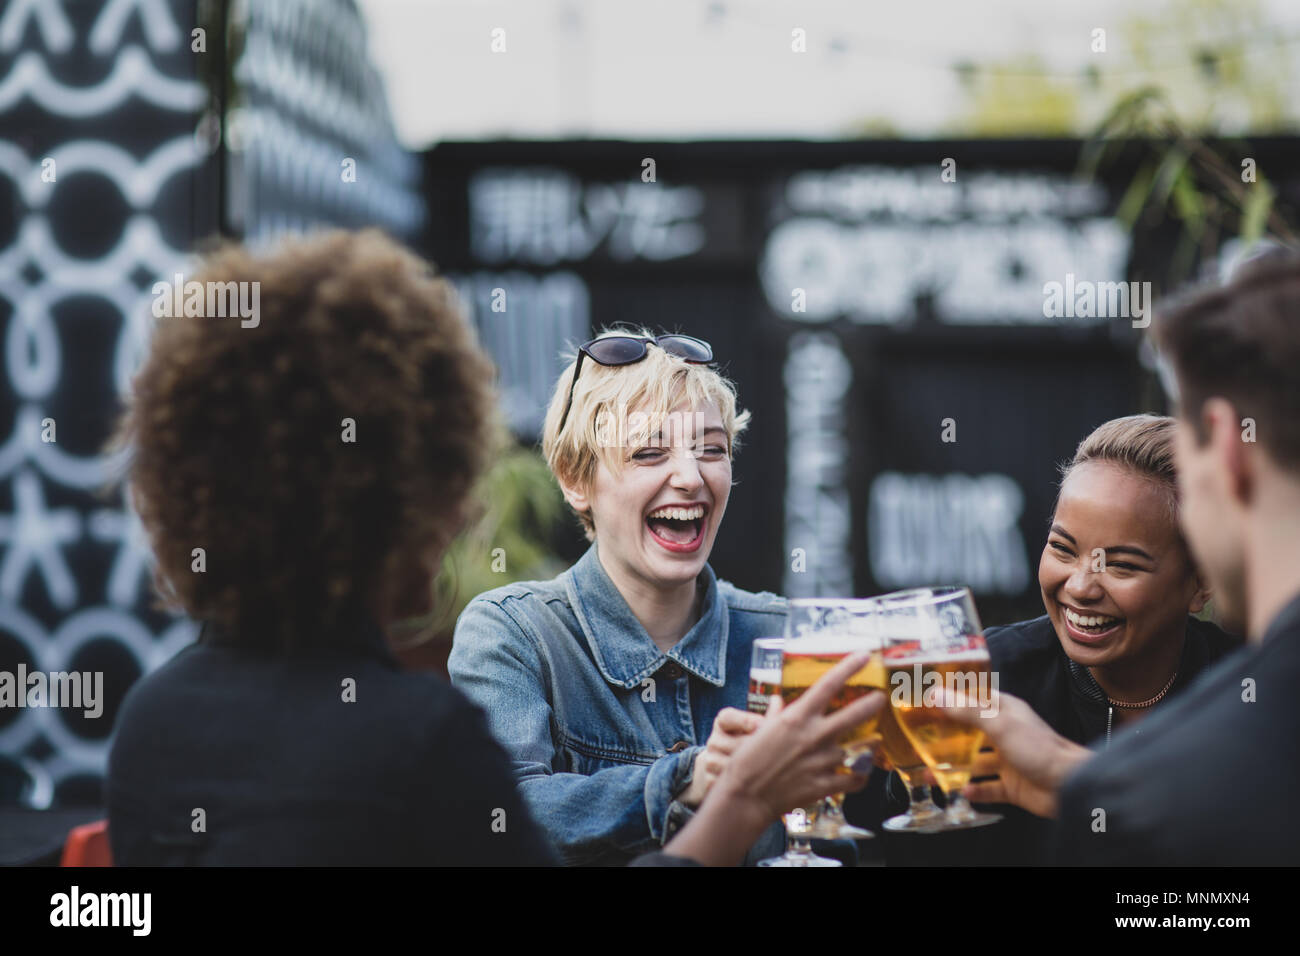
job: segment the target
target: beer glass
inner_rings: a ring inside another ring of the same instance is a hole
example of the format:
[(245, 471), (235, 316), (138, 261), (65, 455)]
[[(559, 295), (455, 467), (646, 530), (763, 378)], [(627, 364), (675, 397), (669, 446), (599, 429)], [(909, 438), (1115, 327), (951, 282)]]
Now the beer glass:
[(934, 803), (929, 787), (925, 782), (926, 764), (902, 730), (891, 703), (880, 716), (881, 746), (888, 768), (898, 774), (908, 792), (909, 804), (907, 811), (884, 820), (882, 826), (889, 831), (925, 831), (943, 819), (943, 810)]
[(973, 765), (985, 737), (981, 729), (956, 722), (940, 708), (945, 692), (964, 692), (971, 706), (987, 707), (995, 684), (991, 679), (988, 654), (970, 590), (964, 587), (918, 588), (875, 598), (882, 645), (882, 659), (889, 678), (891, 709), (900, 729), (949, 798), (944, 817), (924, 830), (967, 828), (986, 825), (1001, 819), (1000, 815), (976, 811), (960, 791), (969, 782)]
[(753, 641), (747, 708), (751, 713), (765, 714), (768, 708), (770, 696), (781, 694), (781, 675), (784, 638), (762, 638)]
[[(772, 694), (781, 694), (781, 684), (784, 638), (762, 638), (753, 642), (747, 710), (754, 713), (765, 714)], [(816, 855), (811, 849), (809, 832), (816, 814), (805, 808), (797, 808), (783, 815), (788, 848), (782, 856), (764, 859), (757, 865), (785, 867), (840, 866), (840, 861)]]
[[(796, 699), (847, 655), (866, 650), (878, 651), (879, 643), (871, 618), (873, 611), (869, 602), (863, 600), (810, 598), (789, 600), (782, 674), (782, 696), (787, 705)], [(826, 797), (813, 824), (812, 836), (824, 839), (866, 839), (874, 836), (873, 832), (850, 825), (842, 814), (843, 793)], [(876, 653), (865, 667), (850, 678), (831, 702), (830, 710), (842, 708), (865, 694), (886, 688), (885, 674), (879, 657)], [(841, 743), (847, 752), (846, 767), (868, 773), (872, 749), (879, 741), (878, 714), (854, 728)]]
[[(929, 785), (925, 782), (926, 764), (902, 729), (892, 703), (880, 715), (881, 749), (887, 769), (896, 772), (907, 790), (909, 802), (907, 811), (883, 821), (882, 826), (889, 831), (924, 831), (941, 821), (944, 811), (933, 802)], [(880, 598), (872, 598), (877, 633), (883, 660), (889, 647), (904, 644), (910, 617), (891, 617), (891, 611), (878, 603)]]

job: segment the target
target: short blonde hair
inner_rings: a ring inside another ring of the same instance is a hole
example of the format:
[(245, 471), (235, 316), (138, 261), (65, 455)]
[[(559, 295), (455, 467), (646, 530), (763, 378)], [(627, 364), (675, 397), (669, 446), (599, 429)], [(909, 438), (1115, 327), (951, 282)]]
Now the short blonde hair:
[(1165, 494), (1168, 516), (1178, 530), (1178, 494), (1174, 452), (1175, 418), (1139, 413), (1105, 422), (1080, 442), (1072, 460), (1061, 468), (1061, 485), (1076, 467), (1089, 462), (1110, 462), (1157, 484)]
[[(718, 408), (728, 439), (728, 455), (733, 459), (740, 446), (740, 436), (748, 426), (751, 413), (738, 409), (734, 384), (710, 366), (690, 363), (648, 343), (646, 358), (627, 366), (604, 366), (586, 356), (563, 431), (559, 429), (577, 362), (577, 349), (562, 356), (568, 363), (557, 382), (544, 422), (542, 449), (550, 469), (560, 483), (590, 493), (600, 461), (617, 475), (625, 463), (618, 444), (608, 441), (608, 425), (634, 412), (644, 413), (646, 428), (636, 430), (641, 434), (652, 434), (662, 427), (674, 408), (684, 403), (694, 410), (711, 403)], [(576, 512), (588, 541), (596, 539), (594, 522), (590, 511)], [(651, 338), (656, 334), (643, 328), (638, 330), (604, 329), (596, 336), (627, 335)]]

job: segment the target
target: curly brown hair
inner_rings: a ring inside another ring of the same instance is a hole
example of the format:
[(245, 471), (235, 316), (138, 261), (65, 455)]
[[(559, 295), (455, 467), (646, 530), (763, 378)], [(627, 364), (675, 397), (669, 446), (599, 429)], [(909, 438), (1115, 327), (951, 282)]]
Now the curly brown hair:
[[(290, 648), (357, 638), (350, 631), (365, 614), (382, 624), (427, 610), (438, 559), (471, 515), (470, 490), (493, 453), (494, 370), (457, 308), (454, 291), (430, 266), (376, 230), (332, 233), (288, 242), (264, 257), (237, 246), (222, 247), (203, 259), (195, 281), (260, 282), (260, 315), (251, 328), (236, 318), (167, 318), (159, 322), (115, 439), (131, 448), (131, 494), (158, 558), (155, 580), (164, 598), (197, 619), (214, 621), (225, 640)], [(195, 548), (203, 548), (206, 569), (195, 570)], [(345, 438), (348, 419), (355, 423), (351, 442)]]

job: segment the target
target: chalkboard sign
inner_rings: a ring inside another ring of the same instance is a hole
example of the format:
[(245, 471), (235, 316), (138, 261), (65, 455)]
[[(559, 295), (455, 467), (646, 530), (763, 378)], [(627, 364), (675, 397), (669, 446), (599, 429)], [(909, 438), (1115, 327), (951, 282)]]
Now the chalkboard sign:
[[(1156, 235), (1139, 249), (1113, 214), (1131, 170), (1118, 166), (1096, 181), (1076, 175), (1081, 142), (1037, 141), (774, 143), (501, 142), (440, 144), (424, 157), (430, 212), (425, 251), (455, 279), (499, 365), (510, 421), (521, 438), (534, 441), (560, 366), (558, 350), (614, 322), (632, 322), (709, 339), (754, 419), (735, 466), (736, 486), (710, 563), (741, 586), (797, 595), (866, 594), (915, 585), (963, 582), (973, 587), (988, 624), (1041, 614), (1036, 572), (1055, 492), (1056, 467), (1091, 429), (1114, 416), (1165, 409), (1138, 354), (1151, 290), (1126, 279), (1156, 273), (1169, 248)], [(1275, 170), (1291, 168), (1295, 144), (1277, 140), (1255, 146)]]

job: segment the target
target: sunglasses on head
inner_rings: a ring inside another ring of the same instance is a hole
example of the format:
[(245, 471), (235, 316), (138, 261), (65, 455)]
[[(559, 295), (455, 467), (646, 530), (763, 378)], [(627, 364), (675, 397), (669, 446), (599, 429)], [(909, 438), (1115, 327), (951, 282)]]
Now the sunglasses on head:
[(693, 364), (710, 364), (713, 360), (713, 352), (710, 344), (694, 337), (674, 334), (649, 337), (614, 335), (594, 339), (580, 346), (566, 405), (556, 435), (562, 432), (571, 409), (575, 387), (585, 358), (589, 357), (599, 364), (606, 366), (620, 366), (633, 364), (646, 358), (648, 344), (655, 344), (669, 354)]

